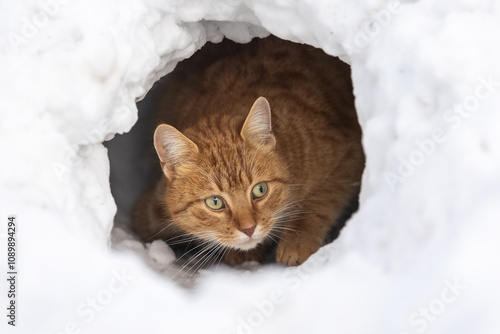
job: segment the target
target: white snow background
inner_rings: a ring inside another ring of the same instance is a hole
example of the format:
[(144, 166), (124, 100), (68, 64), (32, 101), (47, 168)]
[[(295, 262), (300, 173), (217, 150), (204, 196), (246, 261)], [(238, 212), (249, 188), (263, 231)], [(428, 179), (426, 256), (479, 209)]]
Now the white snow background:
[[(162, 333), (380, 333), (384, 334), (433, 333), (500, 333), (500, 167), (500, 3), (496, 0), (411, 1), (357, 0), (314, 1), (254, 0), (77, 0), (1, 1), (0, 6), (0, 188), (1, 254), (6, 254), (7, 215), (17, 215), (18, 291), (17, 327), (7, 325), (6, 255), (1, 255), (0, 304), (1, 333)], [(184, 289), (160, 271), (174, 259), (170, 251), (156, 242), (147, 250), (120, 228), (113, 233), (118, 240), (113, 249), (110, 239), (116, 207), (110, 191), (108, 154), (102, 142), (130, 130), (138, 118), (136, 104), (157, 80), (172, 70), (178, 61), (189, 57), (207, 41), (219, 41), (225, 36), (241, 43), (270, 34), (293, 41), (311, 44), (351, 64), (356, 102), (367, 160), (359, 209), (338, 238), (299, 268), (268, 266), (249, 272), (228, 268), (199, 276), (195, 289)]]

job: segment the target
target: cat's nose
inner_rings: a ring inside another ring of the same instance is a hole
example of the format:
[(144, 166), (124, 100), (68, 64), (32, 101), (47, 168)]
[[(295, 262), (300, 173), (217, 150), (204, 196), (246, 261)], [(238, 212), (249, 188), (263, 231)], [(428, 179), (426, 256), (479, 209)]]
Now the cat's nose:
[(253, 226), (246, 228), (239, 228), (240, 231), (244, 233), (249, 237), (251, 237), (253, 234), (255, 230), (256, 226), (257, 225), (253, 225)]
[(252, 213), (246, 212), (242, 212), (239, 216), (238, 229), (249, 237), (251, 237), (252, 236), (254, 232), (256, 227), (256, 223), (254, 219), (251, 214)]

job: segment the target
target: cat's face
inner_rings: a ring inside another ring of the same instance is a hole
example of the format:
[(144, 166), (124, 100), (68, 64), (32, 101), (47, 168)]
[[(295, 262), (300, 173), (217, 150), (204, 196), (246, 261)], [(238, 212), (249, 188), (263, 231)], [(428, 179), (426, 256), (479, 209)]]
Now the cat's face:
[[(204, 157), (208, 152), (200, 153), (198, 164), (180, 169), (176, 178), (169, 183), (165, 199), (172, 218), (177, 226), (183, 230), (198, 237), (203, 240), (216, 242), (233, 248), (245, 250), (253, 248), (268, 237), (277, 239), (276, 230), (272, 232), (275, 220), (275, 215), (289, 200), (289, 188), (283, 179), (285, 167), (273, 151), (261, 153), (253, 150), (248, 152), (238, 160), (231, 159), (231, 165), (225, 165), (223, 160), (217, 161), (213, 164), (207, 164)], [(253, 158), (253, 166), (247, 166)], [(245, 170), (244, 158), (248, 162)]]
[(172, 127), (165, 125), (160, 126), (155, 133), (155, 145), (167, 179), (165, 199), (169, 212), (174, 224), (186, 232), (206, 241), (224, 245), (235, 249), (248, 250), (267, 239), (277, 239), (278, 228), (275, 224), (277, 216), (291, 199), (288, 178), (287, 166), (274, 150), (275, 140), (271, 130), (269, 105), (265, 99), (259, 99), (255, 103), (244, 124), (242, 130), (231, 138), (224, 137), (221, 133), (196, 144)]

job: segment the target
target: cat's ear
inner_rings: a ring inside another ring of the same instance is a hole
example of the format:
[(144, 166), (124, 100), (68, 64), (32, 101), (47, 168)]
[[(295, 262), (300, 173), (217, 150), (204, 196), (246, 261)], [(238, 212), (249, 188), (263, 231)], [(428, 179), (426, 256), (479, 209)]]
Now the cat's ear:
[(254, 103), (243, 125), (241, 132), (241, 136), (245, 141), (247, 143), (256, 148), (263, 148), (271, 150), (275, 148), (276, 140), (272, 131), (271, 118), (271, 111), (270, 106), (266, 98), (260, 96)]
[(166, 124), (162, 124), (157, 127), (154, 134), (154, 146), (160, 160), (163, 172), (169, 180), (173, 177), (176, 167), (191, 160), (198, 152), (198, 146), (172, 126)]

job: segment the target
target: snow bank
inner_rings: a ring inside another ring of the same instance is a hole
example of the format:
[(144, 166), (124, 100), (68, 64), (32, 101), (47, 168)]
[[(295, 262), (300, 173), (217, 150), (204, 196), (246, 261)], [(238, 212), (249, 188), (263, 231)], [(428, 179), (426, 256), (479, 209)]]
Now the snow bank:
[[(227, 0), (223, 1), (171, 0), (43, 0), (16, 2), (0, 1), (0, 80), (2, 115), (0, 126), (0, 154), (2, 161), (0, 180), (1, 249), (6, 250), (7, 215), (17, 215), (18, 261), (17, 331), (24, 333), (116, 333), (120, 332), (255, 333), (498, 333), (500, 308), (499, 214), (500, 113), (500, 54), (496, 34), (500, 29), (500, 6), (495, 0), (439, 2), (431, 1), (301, 1)], [(109, 163), (103, 141), (130, 130), (137, 119), (136, 101), (144, 96), (154, 82), (208, 41), (220, 41), (224, 35), (241, 43), (254, 37), (268, 34), (316, 46), (351, 63), (358, 111), (364, 135), (367, 162), (359, 210), (336, 243), (325, 247), (300, 268), (260, 268), (253, 272), (226, 270), (203, 274), (193, 294), (150, 268), (139, 254), (163, 267), (173, 256), (154, 243), (147, 249), (123, 237), (121, 246), (138, 252), (110, 250), (109, 239), (116, 207), (109, 188)], [(1, 279), (2, 305), (6, 305), (7, 280)], [(3, 315), (2, 327), (13, 330)]]

